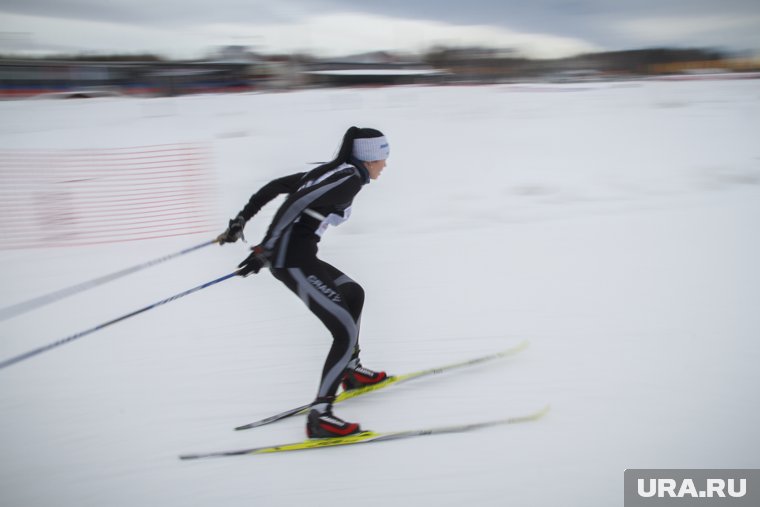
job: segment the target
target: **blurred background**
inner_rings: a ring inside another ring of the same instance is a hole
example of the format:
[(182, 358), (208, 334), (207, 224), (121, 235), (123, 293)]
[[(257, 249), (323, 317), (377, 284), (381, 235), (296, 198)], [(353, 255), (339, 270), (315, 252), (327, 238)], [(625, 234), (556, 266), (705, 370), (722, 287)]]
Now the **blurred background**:
[(306, 87), (417, 84), (549, 82), (626, 79), (633, 77), (752, 77), (760, 68), (760, 8), (754, 0), (640, 1), (631, 4), (604, 0), (545, 0), (527, 3), (480, 0), (463, 5), (459, 2), (382, 1), (352, 2), (335, 0), (271, 2), (222, 0), (216, 3), (167, 1), (158, 6), (145, 0), (104, 2), (78, 0), (64, 3), (36, 0), (31, 2), (7, 1), (0, 8), (0, 97), (15, 98), (49, 95), (71, 98), (117, 95), (163, 96), (195, 93), (282, 90)]

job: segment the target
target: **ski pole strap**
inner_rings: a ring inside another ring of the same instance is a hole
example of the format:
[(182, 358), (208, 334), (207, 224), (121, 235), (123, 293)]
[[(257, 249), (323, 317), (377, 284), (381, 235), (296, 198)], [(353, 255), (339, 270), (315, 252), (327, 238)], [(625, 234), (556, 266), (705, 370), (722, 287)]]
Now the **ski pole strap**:
[(0, 369), (2, 369), (58, 347), (66, 344), (119, 322), (188, 295), (206, 288), (236, 276), (236, 271), (221, 277), (193, 288), (134, 311), (88, 329), (53, 342), (8, 359), (0, 361)]
[(156, 259), (143, 263), (109, 274), (65, 288), (22, 302), (0, 309), (0, 321), (8, 319), (84, 291), (136, 272), (156, 265), (186, 254), (218, 242), (218, 240), (214, 239)]

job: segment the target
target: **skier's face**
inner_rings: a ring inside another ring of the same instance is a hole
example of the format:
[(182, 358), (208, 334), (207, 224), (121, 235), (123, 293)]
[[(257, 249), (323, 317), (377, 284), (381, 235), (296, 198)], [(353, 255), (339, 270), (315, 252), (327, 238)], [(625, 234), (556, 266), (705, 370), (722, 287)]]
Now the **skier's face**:
[(370, 179), (375, 180), (379, 177), (386, 165), (386, 160), (379, 160), (375, 161), (364, 162), (365, 166), (368, 170)]

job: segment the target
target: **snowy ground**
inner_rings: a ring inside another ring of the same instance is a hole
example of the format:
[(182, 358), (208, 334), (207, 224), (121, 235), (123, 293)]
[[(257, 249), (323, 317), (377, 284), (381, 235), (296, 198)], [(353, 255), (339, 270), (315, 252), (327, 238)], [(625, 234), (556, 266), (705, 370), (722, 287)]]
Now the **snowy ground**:
[[(0, 251), (0, 307), (173, 252), (214, 237), (261, 183), (331, 156), (347, 125), (376, 126), (388, 134), (393, 149), (387, 170), (357, 196), (351, 221), (326, 233), (320, 255), (363, 283), (368, 295), (361, 338), (366, 365), (399, 373), (481, 355), (530, 339), (531, 346), (518, 357), (349, 401), (335, 412), (375, 430), (405, 429), (518, 415), (551, 403), (552, 411), (541, 421), (471, 433), (301, 453), (181, 462), (180, 453), (234, 449), (302, 439), (303, 420), (295, 419), (247, 432), (232, 432), (232, 427), (311, 400), (330, 339), (297, 299), (268, 275), (231, 280), (120, 323), (0, 372), (0, 504), (7, 506), (239, 506), (344, 505), (611, 506), (623, 504), (623, 471), (627, 468), (736, 468), (760, 466), (760, 267), (760, 80), (303, 91), (298, 93), (0, 103), (0, 149), (117, 147), (198, 141), (212, 146), (217, 230), (200, 235), (85, 247)], [(228, 273), (246, 254), (244, 244), (208, 248), (31, 313), (0, 323), (0, 360), (69, 335)], [(255, 243), (277, 207), (272, 204), (250, 223), (245, 233)]]

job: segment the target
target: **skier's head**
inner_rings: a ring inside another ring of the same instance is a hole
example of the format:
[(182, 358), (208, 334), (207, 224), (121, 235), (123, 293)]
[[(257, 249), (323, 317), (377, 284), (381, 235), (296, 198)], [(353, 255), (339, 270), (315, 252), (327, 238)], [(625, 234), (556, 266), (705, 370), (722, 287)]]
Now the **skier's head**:
[(357, 129), (352, 145), (352, 154), (356, 159), (366, 162), (385, 160), (389, 157), (389, 145), (387, 139), (381, 131), (370, 128)]
[(371, 179), (377, 179), (385, 166), (385, 161), (389, 155), (389, 144), (387, 139), (381, 131), (370, 128), (366, 128), (350, 127), (345, 133), (337, 159), (343, 162), (347, 162), (352, 158), (361, 161), (368, 171)]

